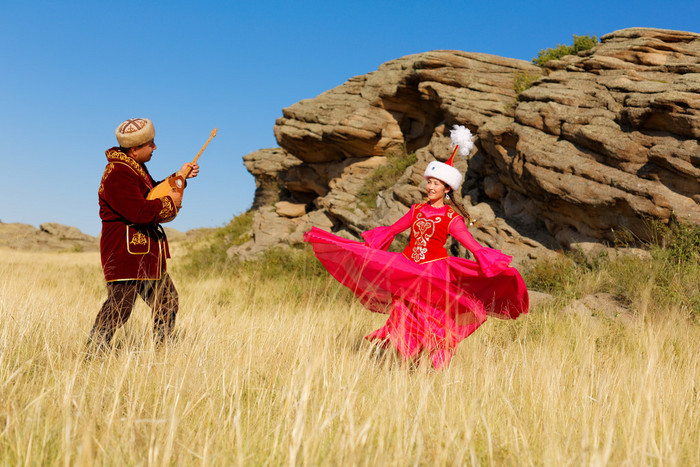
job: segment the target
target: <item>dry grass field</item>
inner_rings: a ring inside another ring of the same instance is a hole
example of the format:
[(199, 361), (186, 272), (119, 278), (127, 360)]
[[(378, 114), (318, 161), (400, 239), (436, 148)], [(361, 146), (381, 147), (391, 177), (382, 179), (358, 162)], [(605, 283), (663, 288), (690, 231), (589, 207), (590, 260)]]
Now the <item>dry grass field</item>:
[[(0, 250), (0, 465), (549, 465), (700, 465), (700, 323), (679, 305), (658, 302), (650, 282), (640, 279), (631, 321), (561, 312), (571, 294), (561, 293), (515, 322), (491, 319), (460, 345), (450, 368), (438, 374), (425, 365), (405, 365), (392, 354), (378, 351), (362, 337), (379, 326), (385, 317), (365, 311), (329, 278), (263, 278), (248, 269), (189, 277), (174, 258), (174, 276), (181, 298), (177, 341), (155, 349), (150, 336), (149, 310), (140, 302), (128, 324), (115, 335), (113, 353), (86, 360), (82, 351), (94, 317), (106, 294), (97, 253), (34, 253)], [(583, 279), (577, 290), (594, 290), (605, 278), (598, 272)]]

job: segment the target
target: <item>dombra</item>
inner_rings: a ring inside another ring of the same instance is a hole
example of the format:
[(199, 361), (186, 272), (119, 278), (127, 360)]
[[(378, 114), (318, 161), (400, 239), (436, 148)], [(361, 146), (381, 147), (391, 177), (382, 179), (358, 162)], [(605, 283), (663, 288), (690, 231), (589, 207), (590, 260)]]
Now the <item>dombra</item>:
[[(187, 172), (184, 177), (180, 176), (172, 176), (157, 185), (151, 190), (147, 196), (147, 200), (152, 200), (162, 198), (166, 196), (174, 190), (182, 195), (185, 187), (185, 180), (191, 172), (191, 168), (188, 168)], [(214, 128), (211, 133), (209, 138), (207, 141), (193, 160), (192, 163), (196, 162), (206, 148), (210, 141), (216, 136), (217, 128)], [(161, 222), (163, 223), (172, 221), (177, 216), (177, 212), (175, 215), (167, 219), (163, 219)], [(177, 206), (178, 213), (181, 207), (182, 206)]]

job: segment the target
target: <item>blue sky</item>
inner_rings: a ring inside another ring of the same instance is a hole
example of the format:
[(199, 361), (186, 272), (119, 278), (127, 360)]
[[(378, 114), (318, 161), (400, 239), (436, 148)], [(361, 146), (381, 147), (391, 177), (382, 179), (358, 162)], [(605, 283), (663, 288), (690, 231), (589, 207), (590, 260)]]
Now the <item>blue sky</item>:
[(374, 71), (380, 64), (401, 56), (438, 49), (453, 49), (530, 60), (542, 49), (572, 42), (572, 34), (601, 36), (619, 29), (639, 26), (700, 32), (700, 0), (617, 2), (613, 0), (577, 2), (553, 1), (528, 2), (516, 1), (285, 1), (69, 1), (0, 0), (0, 160), (5, 171), (0, 184), (0, 221), (30, 223), (57, 222), (74, 226), (94, 236), (100, 231), (96, 191), (106, 162), (103, 151), (116, 144), (113, 129), (126, 118), (147, 117), (155, 121), (157, 149), (148, 167), (156, 180), (165, 177), (193, 158), (216, 126), (219, 132), (200, 159), (201, 172), (185, 192), (184, 211), (169, 225), (180, 230), (221, 226), (251, 206), (255, 181), (243, 166), (242, 156), (258, 149), (276, 146), (272, 128), (282, 109), (302, 99), (312, 98), (354, 76)]

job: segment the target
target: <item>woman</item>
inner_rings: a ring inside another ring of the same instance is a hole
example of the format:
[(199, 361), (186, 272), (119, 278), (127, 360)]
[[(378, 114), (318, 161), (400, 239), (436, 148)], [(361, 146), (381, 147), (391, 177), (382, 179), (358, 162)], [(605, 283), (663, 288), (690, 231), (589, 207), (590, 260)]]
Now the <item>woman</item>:
[[(385, 345), (392, 344), (408, 360), (426, 350), (435, 368), (440, 369), (448, 365), (458, 343), (477, 329), (486, 319), (486, 314), (512, 319), (528, 311), (528, 297), (525, 285), (517, 270), (508, 266), (512, 258), (496, 250), (481, 246), (469, 233), (464, 219), (470, 219), (462, 207), (455, 203), (462, 215), (446, 204), (445, 199), (461, 185), (462, 174), (452, 166), (454, 153), (447, 163), (432, 161), (425, 171), (428, 199), (426, 203), (413, 205), (408, 213), (391, 226), (376, 228), (362, 233), (365, 243), (345, 239), (313, 227), (303, 239), (311, 244), (317, 257), (333, 277), (352, 290), (366, 308), (374, 312), (389, 313), (387, 324), (365, 337), (371, 340), (379, 340)], [(444, 246), (448, 234), (452, 235), (474, 255), (476, 261), (449, 256)], [(411, 227), (410, 241), (401, 254), (387, 251), (395, 235)], [(467, 133), (468, 143), (464, 144), (468, 153), (473, 145), (468, 129), (456, 126), (452, 136), (455, 143), (455, 132)]]

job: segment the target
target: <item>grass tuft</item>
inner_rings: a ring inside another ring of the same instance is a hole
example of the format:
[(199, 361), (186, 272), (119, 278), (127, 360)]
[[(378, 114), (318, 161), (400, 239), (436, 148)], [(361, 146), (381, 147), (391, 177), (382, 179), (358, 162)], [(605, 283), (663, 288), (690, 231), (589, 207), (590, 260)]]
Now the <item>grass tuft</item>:
[(514, 72), (513, 85), (513, 89), (517, 95), (530, 88), (535, 81), (541, 77), (541, 73), (531, 73), (526, 71)]
[(395, 185), (396, 181), (401, 177), (407, 168), (413, 165), (418, 161), (415, 152), (409, 153), (405, 149), (401, 152), (388, 156), (386, 164), (377, 168), (367, 179), (360, 190), (359, 195), (359, 199), (364, 206), (371, 209), (375, 207), (379, 192)]

